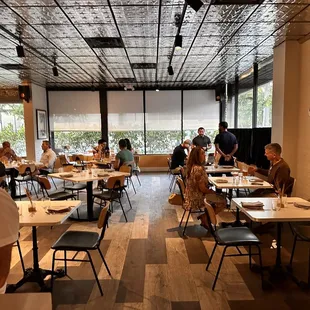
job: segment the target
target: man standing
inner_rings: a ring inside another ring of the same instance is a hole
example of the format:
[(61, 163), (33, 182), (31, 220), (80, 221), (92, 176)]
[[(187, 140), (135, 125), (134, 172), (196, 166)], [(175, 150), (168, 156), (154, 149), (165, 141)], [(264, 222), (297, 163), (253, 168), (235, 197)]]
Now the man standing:
[(54, 167), (55, 162), (57, 157), (55, 152), (51, 149), (50, 143), (48, 140), (44, 140), (41, 147), (43, 151), (40, 161), (42, 164), (43, 162), (44, 167), (40, 168), (40, 173), (45, 174), (52, 172)]
[(219, 165), (234, 165), (234, 161), (233, 156), (238, 149), (238, 143), (236, 138), (234, 134), (233, 134), (227, 130), (228, 126), (227, 122), (224, 121), (219, 123), (219, 131), (220, 133), (216, 136), (215, 141), (214, 140), (216, 150), (221, 156), (221, 157), (219, 161)]
[(270, 194), (275, 194), (275, 191), (280, 192), (289, 193), (292, 189), (293, 184), (289, 184), (290, 178), (290, 169), (288, 165), (281, 156), (282, 148), (278, 143), (270, 143), (265, 146), (265, 155), (270, 162), (270, 170), (253, 167), (249, 166), (248, 173), (252, 175), (256, 172), (269, 177), (267, 180), (270, 184), (274, 185), (274, 189), (258, 189), (251, 193), (251, 196), (270, 196)]
[(203, 127), (199, 127), (201, 128), (198, 128), (198, 136), (196, 136), (193, 140), (193, 145), (202, 147), (205, 151), (206, 151), (211, 148), (211, 142), (210, 138), (204, 135), (205, 133), (205, 129)]
[(0, 238), (0, 294), (4, 294), (6, 289), (6, 281), (9, 274), (10, 269), (11, 257), (11, 253), (13, 244), (17, 241), (18, 237), (19, 225), (19, 216), (17, 207), (15, 203), (10, 196), (4, 189), (0, 189), (1, 213)]
[(0, 158), (4, 157), (6, 159), (10, 161), (16, 161), (18, 159), (13, 149), (11, 149), (10, 142), (8, 141), (4, 141), (2, 144), (2, 148), (0, 148)]
[(185, 149), (189, 150), (191, 143), (192, 142), (188, 139), (174, 149), (171, 160), (171, 169), (174, 169), (180, 166), (184, 166), (187, 155), (185, 152)]

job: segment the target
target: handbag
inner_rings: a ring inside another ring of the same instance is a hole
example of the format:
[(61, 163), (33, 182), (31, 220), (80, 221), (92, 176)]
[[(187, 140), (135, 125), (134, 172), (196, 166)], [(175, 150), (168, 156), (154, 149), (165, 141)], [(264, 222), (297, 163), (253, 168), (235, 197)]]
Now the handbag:
[(173, 205), (183, 205), (183, 203), (182, 198), (180, 194), (176, 194), (174, 193), (170, 195), (168, 199), (168, 202)]

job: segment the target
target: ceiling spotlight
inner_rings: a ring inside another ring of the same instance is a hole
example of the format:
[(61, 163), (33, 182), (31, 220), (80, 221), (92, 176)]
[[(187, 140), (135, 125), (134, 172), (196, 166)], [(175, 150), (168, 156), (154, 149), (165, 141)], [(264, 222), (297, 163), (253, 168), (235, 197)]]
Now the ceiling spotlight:
[(194, 9), (196, 12), (200, 9), (203, 4), (204, 3), (200, 0), (186, 0), (186, 1), (190, 7)]
[(22, 45), (21, 46), (21, 41), (19, 46), (18, 44), (16, 47), (17, 55), (19, 57), (25, 57), (24, 49)]
[(182, 35), (176, 35), (175, 40), (175, 48), (176, 50), (180, 50), (182, 47)]
[(173, 67), (170, 65), (168, 68), (168, 74), (170, 75), (174, 75)]
[(53, 75), (55, 76), (59, 76), (58, 71), (58, 69), (56, 65), (52, 67), (54, 68), (52, 69), (53, 71)]
[(57, 55), (55, 54), (52, 56), (53, 58), (54, 65), (52, 69), (53, 71), (53, 75), (55, 76), (59, 76), (58, 71), (57, 64), (56, 59), (57, 61)]

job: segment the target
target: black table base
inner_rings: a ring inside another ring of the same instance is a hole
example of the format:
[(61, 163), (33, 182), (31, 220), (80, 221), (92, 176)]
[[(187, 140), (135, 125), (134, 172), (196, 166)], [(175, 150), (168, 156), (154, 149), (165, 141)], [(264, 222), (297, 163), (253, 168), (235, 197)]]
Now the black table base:
[(78, 212), (79, 213), (75, 212), (70, 216), (70, 219), (77, 221), (94, 221), (98, 220), (101, 210), (100, 206), (98, 205), (93, 205), (92, 217), (90, 220), (87, 205), (84, 205), (86, 204), (82, 205), (78, 208)]

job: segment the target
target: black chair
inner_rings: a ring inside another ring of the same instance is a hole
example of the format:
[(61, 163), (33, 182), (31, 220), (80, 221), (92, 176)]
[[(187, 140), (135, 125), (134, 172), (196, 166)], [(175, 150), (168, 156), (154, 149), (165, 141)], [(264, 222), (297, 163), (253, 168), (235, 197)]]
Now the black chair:
[[(119, 203), (123, 212), (126, 222), (128, 221), (128, 220), (121, 201), (122, 194), (124, 191), (126, 195), (130, 206), (130, 209), (132, 209), (132, 206), (127, 192), (124, 184), (125, 180), (125, 176), (113, 176), (108, 178), (107, 182), (101, 193), (95, 194), (93, 194), (93, 202), (99, 204), (101, 207), (103, 204), (103, 202), (109, 201), (111, 204), (111, 209), (113, 213), (113, 202), (115, 202)], [(99, 203), (95, 201), (95, 197), (101, 201)]]
[[(185, 202), (185, 185), (183, 181), (179, 176), (176, 180), (176, 182), (179, 188), (182, 200), (182, 206), (184, 210), (181, 220), (180, 221), (179, 226), (180, 228), (183, 222), (184, 217), (187, 211), (185, 208), (184, 204)], [(188, 214), (183, 231), (183, 235), (185, 235), (185, 232), (188, 224), (189, 218), (192, 213), (201, 213), (205, 211), (197, 210), (190, 210), (192, 209), (188, 210)]]
[(37, 198), (38, 198), (37, 192), (34, 185), (33, 180), (33, 173), (35, 172), (36, 168), (34, 164), (23, 164), (19, 166), (18, 171), (19, 172), (18, 176), (14, 178), (15, 183), (18, 183), (19, 191), (19, 197), (21, 201), (21, 183), (25, 183), (28, 190), (29, 190), (29, 182), (33, 189)]
[[(103, 292), (99, 281), (96, 272), (90, 252), (96, 250), (98, 251), (105, 266), (109, 275), (112, 276), (102, 253), (100, 249), (100, 244), (104, 236), (110, 214), (109, 207), (109, 203), (108, 202), (104, 208), (101, 211), (98, 221), (97, 227), (102, 230), (100, 234), (95, 232), (81, 231), (66, 231), (55, 243), (52, 247), (54, 251), (52, 259), (52, 272), (54, 272), (55, 266), (55, 261), (64, 261), (65, 263), (64, 270), (66, 276), (67, 274), (67, 261), (90, 262), (93, 271), (101, 296), (103, 296)], [(67, 251), (84, 252), (88, 255), (88, 259), (76, 259), (74, 255), (72, 259), (67, 259)], [(59, 250), (64, 252), (64, 258), (55, 258), (56, 254)], [(54, 278), (52, 276), (51, 283), (51, 290), (53, 290)]]
[[(217, 280), (219, 276), (224, 257), (237, 256), (249, 256), (249, 264), (251, 269), (251, 259), (253, 255), (258, 255), (259, 257), (261, 279), (262, 281), (262, 286), (264, 289), (263, 271), (261, 253), (260, 245), (260, 241), (248, 227), (232, 227), (217, 229), (216, 228), (217, 221), (215, 213), (212, 206), (205, 201), (205, 212), (207, 220), (209, 230), (213, 237), (215, 241), (215, 245), (213, 249), (206, 268), (207, 271), (210, 265), (217, 246), (224, 246), (224, 248), (219, 265), (214, 282), (213, 283), (212, 290), (214, 290), (216, 285)], [(226, 254), (226, 250), (230, 247), (234, 247), (238, 250), (238, 254)], [(249, 253), (242, 253), (239, 248), (239, 246), (249, 246)], [(251, 248), (253, 246), (257, 247), (258, 253), (252, 253)]]
[[(291, 271), (292, 269), (292, 265), (295, 252), (296, 245), (298, 241), (310, 243), (310, 223), (308, 222), (306, 223), (290, 223), (290, 226), (294, 235), (294, 239), (292, 251), (290, 261), (288, 266)], [(310, 287), (310, 250), (309, 248), (308, 267), (308, 282), (307, 286)]]

